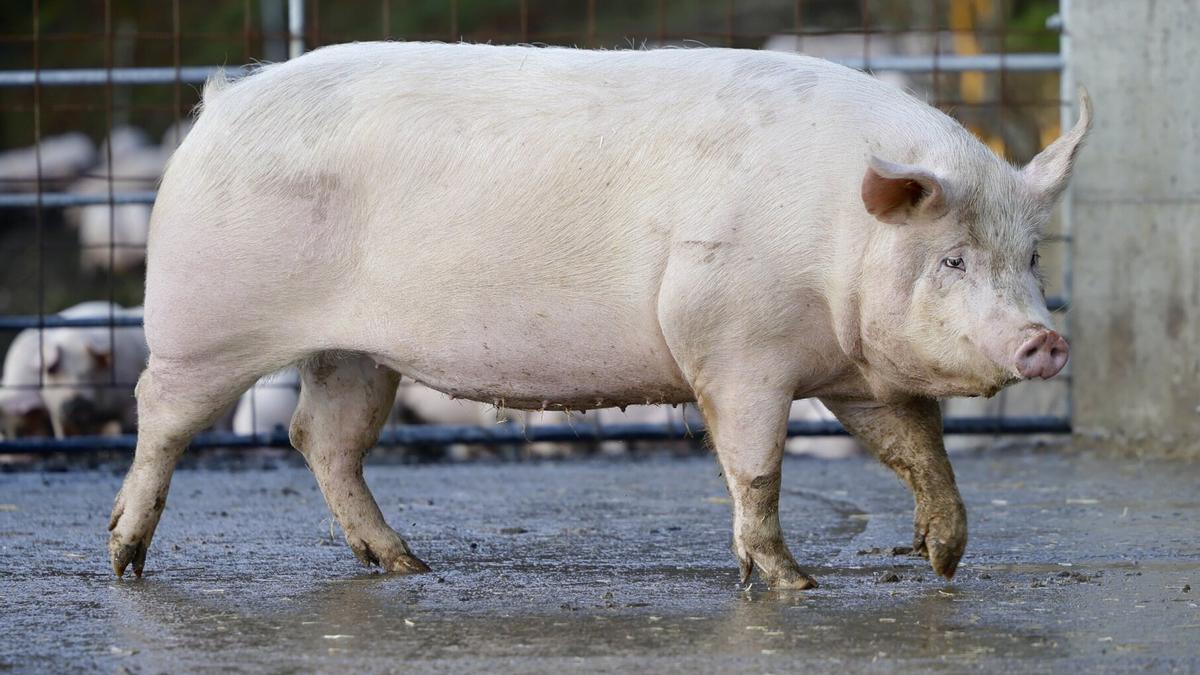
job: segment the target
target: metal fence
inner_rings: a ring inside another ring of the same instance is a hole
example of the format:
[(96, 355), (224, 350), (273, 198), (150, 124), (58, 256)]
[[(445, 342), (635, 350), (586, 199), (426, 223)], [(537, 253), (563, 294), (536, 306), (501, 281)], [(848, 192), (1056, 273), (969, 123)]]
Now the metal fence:
[[(199, 85), (220, 66), (232, 78), (251, 73), (256, 60), (282, 60), (321, 45), (355, 39), (426, 39), (557, 44), (612, 48), (707, 45), (801, 51), (894, 80), (957, 117), (1001, 155), (1024, 162), (1057, 133), (1071, 106), (1061, 74), (1068, 45), (1059, 8), (1039, 0), (931, 0), (924, 2), (801, 0), (667, 0), (563, 3), (551, 9), (529, 0), (474, 2), (469, 16), (456, 0), (333, 2), (318, 0), (242, 0), (147, 4), (104, 0), (81, 17), (50, 0), (32, 0), (23, 28), (7, 21), (0, 45), (0, 140), (11, 148), (27, 137), (25, 155), (8, 151), (0, 161), (0, 259), (11, 263), (0, 281), (0, 347), (6, 347), (20, 330), (37, 332), (37, 380), (0, 388), (0, 394), (23, 387), (36, 392), (48, 387), (43, 335), (49, 329), (107, 329), (114, 343), (118, 329), (140, 326), (140, 318), (113, 311), (74, 319), (55, 314), (71, 302), (99, 299), (139, 305), (144, 236), (122, 241), (123, 209), (143, 208), (136, 217), (147, 219), (158, 175), (126, 175), (115, 128), (126, 123), (169, 129), (197, 103)], [(543, 442), (658, 441), (699, 437), (703, 426), (682, 411), (661, 423), (573, 423), (568, 419), (545, 424), (390, 424), (382, 434), (382, 445), (515, 444)], [(983, 435), (1070, 432), (1069, 387), (1061, 380), (1028, 387), (1058, 387), (1050, 396), (1023, 392), (957, 415), (952, 401), (945, 424), (947, 433)], [(16, 436), (11, 431), (0, 442), (0, 452), (87, 452), (134, 447), (134, 435)], [(1043, 256), (1054, 271), (1048, 304), (1061, 318), (1070, 294), (1070, 229), (1065, 214), (1054, 223)], [(78, 129), (107, 140), (85, 168), (72, 172), (50, 166), (51, 143)], [(248, 447), (289, 445), (284, 429), (257, 430), (246, 432), (215, 431), (197, 437), (194, 446)], [(835, 421), (792, 420), (789, 436), (815, 436), (845, 433)], [(131, 391), (133, 383), (118, 381), (114, 367), (102, 386)], [(81, 215), (90, 209), (100, 224), (84, 232)], [(71, 271), (68, 252), (78, 252), (84, 272)], [(200, 10), (209, 18), (193, 29), (189, 19)], [(180, 135), (162, 141), (163, 158)], [(225, 58), (198, 64), (220, 50)], [(21, 156), (29, 159), (25, 173), (19, 172)], [(1033, 408), (1009, 404), (1033, 399)]]

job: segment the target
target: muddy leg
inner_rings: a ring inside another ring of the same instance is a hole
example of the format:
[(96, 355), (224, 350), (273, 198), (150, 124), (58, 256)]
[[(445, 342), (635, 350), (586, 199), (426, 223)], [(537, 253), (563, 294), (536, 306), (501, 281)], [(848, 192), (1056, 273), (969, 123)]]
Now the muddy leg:
[(302, 385), (299, 405), (291, 423), (290, 436), (293, 445), (304, 455), (333, 514), (337, 519), (354, 554), (365, 564), (380, 564), (386, 571), (405, 574), (429, 572), (428, 566), (413, 555), (400, 535), (388, 526), (362, 475), (363, 459), (375, 442), (390, 410), (399, 380), (399, 374), (364, 356), (320, 355), (301, 367)]
[(738, 561), (743, 585), (757, 566), (761, 578), (772, 588), (814, 589), (818, 583), (799, 567), (784, 542), (779, 519), (779, 503), (783, 450), (790, 399), (785, 393), (743, 391), (733, 386), (724, 388), (710, 386), (699, 399), (710, 437), (714, 443), (733, 503), (734, 521), (733, 550)]
[(147, 551), (162, 513), (174, 468), (191, 437), (214, 421), (253, 379), (255, 375), (233, 376), (230, 368), (209, 364), (186, 367), (163, 363), (151, 357), (149, 366), (140, 377), (136, 390), (138, 409), (138, 438), (134, 460), (115, 500), (108, 528), (111, 532), (108, 546), (113, 570), (120, 577), (132, 562), (135, 575), (141, 576)]
[(915, 499), (914, 526), (914, 551), (928, 557), (935, 572), (948, 579), (953, 577), (967, 542), (967, 524), (966, 511), (956, 485), (953, 470), (943, 444), (940, 408), (935, 400), (915, 399), (905, 404), (851, 404), (823, 401), (849, 431), (866, 445), (910, 487)]

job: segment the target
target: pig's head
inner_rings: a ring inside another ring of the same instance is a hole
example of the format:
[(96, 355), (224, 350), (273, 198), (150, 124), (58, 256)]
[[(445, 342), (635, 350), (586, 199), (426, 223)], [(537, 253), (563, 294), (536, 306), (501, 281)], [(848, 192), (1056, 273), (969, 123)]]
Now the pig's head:
[(1069, 179), (1075, 157), (1090, 126), (1091, 104), (1084, 92), (1079, 123), (1019, 170), (996, 158), (980, 144), (963, 144), (962, 155), (935, 169), (917, 164), (899, 164), (871, 156), (861, 187), (861, 200), (871, 218), (857, 287), (858, 323), (853, 347), (876, 379), (882, 379), (891, 389), (930, 396), (989, 396), (1020, 379), (1051, 378), (1063, 368), (1068, 358), (1068, 343), (1055, 331), (1045, 301), (1038, 252), (1042, 231)]
[(99, 338), (93, 332), (68, 329), (46, 331), (42, 354), (42, 377), (45, 387), (41, 394), (58, 435), (79, 435), (99, 433), (106, 421), (100, 413), (102, 399), (107, 396), (112, 374), (112, 356), (111, 343), (105, 338)]

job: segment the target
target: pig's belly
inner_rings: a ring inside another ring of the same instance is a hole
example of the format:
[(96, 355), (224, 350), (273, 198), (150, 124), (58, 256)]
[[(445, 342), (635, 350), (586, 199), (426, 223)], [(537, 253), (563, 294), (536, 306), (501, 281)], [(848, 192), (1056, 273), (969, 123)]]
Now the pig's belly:
[(394, 366), (404, 374), (426, 385), (455, 397), (495, 404), (499, 407), (531, 410), (554, 409), (579, 410), (640, 404), (689, 402), (693, 398), (687, 385), (654, 371), (655, 363), (628, 355), (617, 364), (592, 368), (589, 363), (581, 362), (577, 365), (552, 363), (523, 354), (511, 359), (484, 360), (475, 354), (464, 353), (452, 358), (434, 358)]
[(646, 321), (631, 320), (627, 314), (600, 311), (576, 304), (567, 309), (552, 310), (546, 303), (498, 312), (484, 309), (426, 314), (399, 312), (407, 317), (390, 323), (394, 327), (380, 332), (388, 336), (363, 350), (404, 375), (452, 396), (521, 409), (583, 409), (651, 403), (682, 403), (694, 398), (666, 345), (651, 314)]

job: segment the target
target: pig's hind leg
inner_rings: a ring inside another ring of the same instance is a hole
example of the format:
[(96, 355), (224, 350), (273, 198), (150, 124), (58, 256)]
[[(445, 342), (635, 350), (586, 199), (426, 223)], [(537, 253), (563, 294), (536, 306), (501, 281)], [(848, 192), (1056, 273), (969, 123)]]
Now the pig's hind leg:
[(199, 364), (182, 364), (152, 357), (149, 365), (139, 378), (136, 390), (138, 417), (138, 433), (135, 457), (115, 501), (109, 523), (110, 537), (108, 546), (113, 570), (120, 577), (132, 563), (135, 574), (141, 576), (147, 551), (163, 511), (169, 486), (176, 464), (192, 436), (215, 421), (261, 373), (246, 372), (222, 362), (206, 361)]
[(365, 356), (348, 354), (323, 353), (301, 364), (302, 383), (300, 401), (290, 427), (291, 443), (304, 455), (332, 512), (338, 521), (353, 552), (365, 564), (379, 564), (385, 571), (404, 574), (429, 572), (428, 566), (412, 554), (403, 538), (387, 524), (363, 476), (363, 459), (374, 445), (391, 409), (400, 377), (398, 373)]

